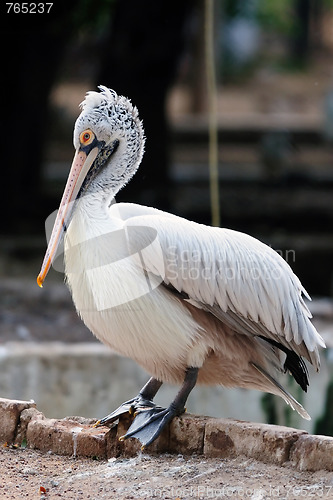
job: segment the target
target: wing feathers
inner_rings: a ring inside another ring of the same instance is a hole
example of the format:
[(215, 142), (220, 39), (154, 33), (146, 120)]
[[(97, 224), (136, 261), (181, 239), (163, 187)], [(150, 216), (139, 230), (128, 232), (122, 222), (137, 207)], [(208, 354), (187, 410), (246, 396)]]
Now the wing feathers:
[(272, 392), (280, 396), (284, 399), (286, 403), (290, 405), (292, 409), (297, 411), (303, 418), (307, 420), (311, 420), (311, 418), (304, 408), (290, 393), (285, 390), (281, 384), (277, 381), (262, 368), (254, 363), (251, 363), (253, 367), (257, 369), (272, 385), (273, 390)]
[(156, 248), (152, 246), (150, 255), (148, 245), (145, 249), (145, 267), (148, 272), (155, 273), (163, 268), (163, 280), (174, 287), (179, 293), (183, 292), (187, 294), (191, 303), (210, 312), (238, 332), (247, 335), (259, 335), (275, 341), (295, 351), (297, 355), (304, 356), (319, 370), (318, 345), (324, 346), (324, 342), (309, 320), (311, 315), (301, 295), (308, 297), (298, 278), (294, 274), (288, 264), (274, 250), (248, 235), (227, 229), (213, 228), (194, 223), (156, 210), (149, 214), (127, 219), (124, 225), (153, 228), (156, 232), (162, 262), (156, 262)]

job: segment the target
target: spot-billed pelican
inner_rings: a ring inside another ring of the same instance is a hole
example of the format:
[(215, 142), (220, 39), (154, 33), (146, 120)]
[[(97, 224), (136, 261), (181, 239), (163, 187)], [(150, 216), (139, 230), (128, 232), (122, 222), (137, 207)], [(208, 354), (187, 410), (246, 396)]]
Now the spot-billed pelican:
[[(307, 412), (274, 378), (276, 371), (288, 371), (305, 392), (309, 383), (304, 357), (319, 371), (318, 346), (324, 346), (324, 342), (310, 321), (311, 315), (303, 299), (309, 296), (287, 263), (272, 249), (251, 236), (227, 229), (205, 226), (153, 208), (128, 203), (114, 204), (114, 196), (131, 178), (141, 162), (145, 141), (143, 129), (137, 110), (128, 99), (101, 85), (100, 92), (88, 92), (82, 104), (82, 111), (76, 122), (74, 132), (75, 155), (39, 276), (36, 281), (41, 286), (55, 257), (60, 240), (65, 234), (65, 274), (77, 311), (87, 326), (99, 339), (121, 355), (132, 358), (152, 376), (139, 394), (99, 421), (101, 425), (110, 423), (127, 411), (137, 414), (125, 437), (136, 437), (147, 447), (174, 416), (182, 413), (189, 394), (197, 382), (203, 384), (218, 384), (228, 387), (253, 388), (280, 396), (305, 419), (310, 418)], [(153, 399), (163, 382), (182, 383), (180, 391), (167, 409), (154, 405)]]

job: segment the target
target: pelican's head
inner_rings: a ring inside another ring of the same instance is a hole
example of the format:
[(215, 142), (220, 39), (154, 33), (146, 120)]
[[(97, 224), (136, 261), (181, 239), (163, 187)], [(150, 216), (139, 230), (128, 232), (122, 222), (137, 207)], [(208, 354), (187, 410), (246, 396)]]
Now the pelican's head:
[(81, 104), (82, 111), (75, 123), (73, 141), (79, 163), (84, 162), (85, 167), (83, 171), (84, 180), (80, 188), (79, 196), (93, 188), (93, 181), (98, 175), (98, 189), (102, 186), (107, 189), (111, 189), (113, 196), (132, 176), (136, 170), (142, 158), (145, 139), (142, 124), (139, 118), (137, 108), (133, 106), (129, 100), (122, 96), (118, 96), (116, 92), (103, 86), (99, 86), (100, 92), (91, 91), (87, 93), (85, 99)]
[(129, 100), (122, 96), (118, 96), (116, 92), (103, 86), (99, 86), (100, 92), (89, 91), (81, 105), (82, 110), (75, 124), (73, 140), (76, 151), (49, 242), (40, 273), (37, 279), (38, 286), (42, 286), (51, 265), (64, 232), (68, 226), (75, 206), (74, 202), (86, 193), (100, 191), (108, 193), (108, 198), (115, 196), (116, 192), (124, 186), (133, 175), (141, 162), (145, 141), (143, 128), (136, 109)]

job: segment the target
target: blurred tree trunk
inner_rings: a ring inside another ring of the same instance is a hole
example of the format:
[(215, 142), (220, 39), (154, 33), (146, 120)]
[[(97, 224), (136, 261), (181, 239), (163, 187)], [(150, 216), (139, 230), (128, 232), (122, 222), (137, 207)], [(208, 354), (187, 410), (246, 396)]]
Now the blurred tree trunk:
[(324, 8), (322, 0), (312, 0), (311, 7), (311, 22), (310, 31), (311, 45), (316, 49), (322, 49), (325, 45), (324, 43), (322, 29), (322, 21), (324, 14)]
[(143, 121), (145, 132), (147, 137), (144, 158), (141, 167), (124, 191), (117, 196), (117, 201), (125, 200), (154, 205), (167, 210), (169, 204), (168, 200), (169, 132), (165, 107), (167, 93), (175, 78), (180, 57), (183, 52), (185, 37), (185, 25), (190, 4), (189, 0), (177, 1), (179, 0), (145, 0), (141, 2), (134, 0), (122, 1), (118, 0), (114, 6), (109, 39), (107, 40), (101, 69), (97, 83), (111, 87), (119, 94), (129, 97), (138, 108), (140, 117)]
[(207, 87), (205, 67), (205, 4), (204, 1), (199, 2), (196, 17), (198, 33), (194, 41), (194, 45), (193, 49), (194, 54), (191, 71), (192, 75), (191, 90), (191, 112), (196, 113), (202, 113), (207, 110)]
[(0, 200), (0, 212), (6, 216), (2, 217), (0, 232), (26, 233), (35, 228), (38, 219), (39, 231), (43, 231), (43, 220), (49, 214), (40, 188), (41, 176), (41, 167), (48, 111), (48, 96), (56, 75), (63, 52), (72, 30), (70, 14), (77, 4), (74, 0), (69, 7), (68, 2), (59, 1), (52, 6), (49, 14), (3, 14), (1, 27), (2, 47), (7, 47), (2, 52), (2, 83), (1, 136), (3, 145), (1, 151), (1, 167), (4, 174)]
[(310, 24), (311, 2), (310, 0), (296, 0), (294, 5), (295, 15), (295, 28), (293, 32), (293, 36), (291, 42), (291, 46), (292, 56), (294, 60), (301, 63), (305, 63), (307, 59), (309, 54), (310, 42)]

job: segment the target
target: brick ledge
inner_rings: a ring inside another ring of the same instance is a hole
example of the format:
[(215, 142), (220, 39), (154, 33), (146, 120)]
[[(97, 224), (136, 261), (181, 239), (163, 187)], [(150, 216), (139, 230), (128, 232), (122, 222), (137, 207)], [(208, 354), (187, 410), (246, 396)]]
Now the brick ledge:
[[(186, 414), (173, 420), (170, 425), (146, 451), (150, 454), (167, 452), (187, 455), (194, 454), (219, 458), (231, 458), (242, 455), (267, 463), (291, 466), (300, 471), (333, 470), (333, 437), (310, 435), (305, 431), (280, 426), (247, 422), (229, 419), (220, 419)], [(103, 459), (119, 456), (134, 456), (140, 451), (140, 443), (133, 438), (122, 442), (118, 438), (125, 433), (130, 424), (130, 417), (121, 418), (118, 424), (111, 428), (105, 427), (93, 428), (94, 420), (80, 417), (67, 417), (63, 419), (48, 419), (36, 407), (34, 402), (0, 399), (0, 442), (19, 445), (26, 441), (28, 447), (42, 451), (77, 457), (95, 457)]]

